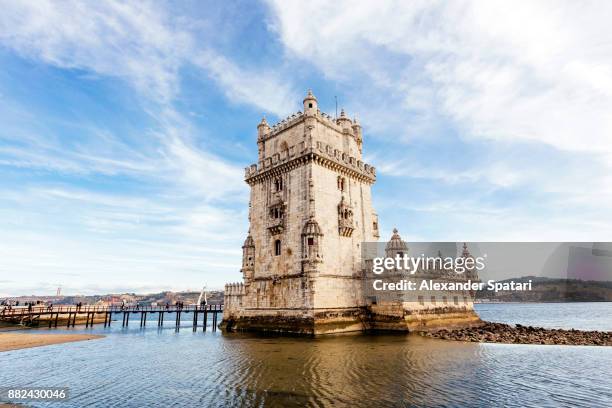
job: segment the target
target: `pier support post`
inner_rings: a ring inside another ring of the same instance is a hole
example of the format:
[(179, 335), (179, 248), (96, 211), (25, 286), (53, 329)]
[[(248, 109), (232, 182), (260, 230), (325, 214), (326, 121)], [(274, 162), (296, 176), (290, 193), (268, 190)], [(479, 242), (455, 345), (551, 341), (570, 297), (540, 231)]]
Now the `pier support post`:
[(203, 331), (206, 331), (207, 327), (206, 328), (207, 324), (208, 310), (210, 309), (210, 305), (206, 305), (204, 309), (203, 326)]
[(216, 331), (217, 319), (217, 305), (214, 305), (213, 315), (212, 330), (215, 331)]

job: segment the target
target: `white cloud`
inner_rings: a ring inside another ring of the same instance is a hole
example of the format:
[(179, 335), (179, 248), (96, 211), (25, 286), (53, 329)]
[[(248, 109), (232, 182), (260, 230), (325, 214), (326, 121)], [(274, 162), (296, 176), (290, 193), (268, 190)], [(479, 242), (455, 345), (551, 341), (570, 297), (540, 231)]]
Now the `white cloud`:
[[(383, 142), (378, 155), (370, 153), (382, 175), (393, 175), (402, 187), (416, 178), (431, 181), (429, 201), (441, 200), (460, 201), (465, 189), (448, 186), (471, 186), (475, 194), (494, 200), (498, 191), (497, 205), (504, 210), (502, 221), (491, 224), (500, 231), (507, 229), (516, 217), (532, 225), (522, 233), (533, 232), (532, 239), (551, 237), (546, 231), (556, 231), (558, 237), (593, 235), (603, 238), (612, 225), (602, 213), (612, 211), (612, 193), (609, 185), (612, 168), (612, 33), (609, 22), (612, 7), (609, 3), (468, 1), (454, 2), (363, 2), (285, 1), (270, 0), (274, 29), (290, 54), (300, 61), (315, 64), (323, 75), (330, 78), (346, 90), (347, 104), (358, 110), (366, 131), (366, 139), (374, 137)], [(566, 212), (565, 218), (552, 216), (547, 220), (533, 210), (532, 200)], [(503, 208), (508, 193), (519, 198), (512, 208)], [(439, 222), (451, 223), (450, 215)], [(395, 196), (387, 194), (386, 200), (396, 200)], [(445, 155), (436, 156), (436, 147)], [(399, 148), (397, 143), (409, 144)]]
[[(157, 122), (147, 133), (155, 135), (162, 146), (161, 152), (147, 149), (148, 155), (130, 148), (121, 140), (125, 135), (114, 136), (102, 129), (83, 129), (91, 134), (78, 149), (69, 150), (46, 129), (37, 129), (22, 139), (23, 128), (13, 140), (26, 141), (26, 146), (2, 147), (0, 162), (6, 165), (56, 170), (62, 172), (114, 174), (153, 174), (181, 183), (193, 192), (199, 192), (206, 198), (218, 198), (246, 191), (242, 178), (242, 167), (232, 165), (216, 155), (196, 147), (193, 141), (196, 130), (190, 125), (189, 120), (173, 107), (173, 101), (179, 91), (179, 69), (187, 65), (198, 66), (213, 78), (231, 101), (249, 104), (265, 111), (280, 114), (287, 113), (298, 98), (292, 97), (291, 85), (272, 71), (260, 72), (236, 65), (210, 48), (198, 31), (186, 31), (196, 24), (187, 24), (185, 16), (174, 16), (158, 2), (143, 2), (134, 4), (112, 1), (90, 3), (42, 1), (35, 3), (2, 2), (0, 18), (0, 42), (23, 55), (63, 68), (77, 68), (102, 76), (119, 77), (147, 97), (145, 105)], [(20, 110), (25, 122), (30, 115), (25, 107)], [(104, 143), (97, 142), (103, 137)]]
[(52, 289), (60, 284), (68, 290), (91, 293), (97, 287), (98, 293), (107, 291), (116, 286), (139, 289), (146, 285), (157, 290), (197, 288), (206, 283), (210, 286), (221, 287), (226, 279), (235, 279), (239, 275), (240, 249), (246, 215), (243, 209), (220, 208), (193, 200), (170, 196), (142, 196), (126, 193), (99, 193), (73, 187), (57, 185), (34, 187), (16, 192), (0, 192), (0, 243), (0, 256), (4, 260), (0, 268), (0, 276), (20, 277), (2, 285), (1, 294), (18, 294), (29, 288), (37, 288), (38, 293), (52, 293)]
[[(272, 1), (271, 6), (276, 15), (275, 28), (286, 47), (299, 57), (318, 65), (325, 74), (341, 79), (364, 75), (372, 80), (379, 92), (404, 93), (412, 99), (423, 94), (432, 94), (440, 114), (451, 118), (471, 137), (511, 140), (524, 139), (542, 142), (564, 150), (596, 152), (612, 152), (612, 36), (608, 20), (612, 7), (606, 3), (547, 2), (414, 2), (360, 3), (358, 8), (348, 2), (324, 2)], [(409, 101), (412, 108), (427, 114), (432, 105)]]
[(0, 205), (2, 216), (2, 242), (11, 242), (2, 248), (3, 272), (20, 274), (22, 282), (12, 286), (15, 291), (29, 283), (34, 287), (45, 280), (68, 272), (80, 275), (75, 281), (92, 286), (96, 275), (118, 280), (147, 278), (158, 287), (173, 287), (168, 271), (189, 275), (184, 280), (200, 285), (204, 279), (219, 286), (226, 278), (214, 272), (223, 271), (238, 277), (240, 254), (240, 246), (246, 226), (246, 214), (231, 208), (238, 201), (243, 209), (248, 201), (242, 166), (237, 166), (201, 146), (202, 130), (195, 127), (176, 107), (181, 91), (181, 68), (197, 68), (203, 79), (211, 78), (230, 101), (279, 114), (287, 111), (291, 85), (270, 69), (264, 72), (238, 65), (209, 47), (209, 41), (188, 22), (189, 16), (174, 16), (165, 3), (141, 2), (136, 4), (108, 1), (84, 4), (77, 1), (21, 3), (0, 0), (0, 45), (34, 61), (65, 69), (79, 70), (85, 80), (95, 81), (98, 77), (119, 79), (135, 90), (151, 121), (138, 129), (140, 135), (118, 134), (88, 123), (87, 117), (70, 125), (78, 143), (69, 144), (48, 123), (56, 124), (62, 118), (42, 117), (29, 106), (6, 104), (0, 114), (10, 120), (11, 127), (4, 126), (0, 139), (6, 142), (0, 149), (0, 165), (85, 178), (96, 177), (137, 180), (138, 189), (128, 194), (99, 191), (91, 182), (84, 188), (48, 185), (29, 190), (26, 186), (4, 196), (11, 199)]
[(3, 1), (1, 6), (3, 10), (0, 19), (0, 42), (25, 55), (59, 67), (85, 69), (97, 74), (124, 78), (135, 85), (140, 91), (149, 93), (153, 97), (169, 100), (177, 93), (177, 72), (181, 56), (190, 45), (191, 40), (187, 34), (168, 28), (167, 17), (152, 7), (150, 3), (126, 3), (113, 1), (85, 3), (73, 1), (64, 2), (41, 1), (36, 3)]
[(294, 91), (287, 85), (281, 85), (281, 79), (271, 72), (251, 72), (239, 68), (222, 56), (209, 53), (202, 53), (195, 60), (196, 64), (208, 70), (210, 74), (223, 88), (225, 93), (230, 100), (242, 103), (248, 103), (271, 113), (282, 116), (297, 109), (299, 100)]
[(264, 72), (251, 71), (237, 65), (207, 46), (206, 34), (190, 29), (198, 24), (188, 22), (188, 16), (175, 16), (159, 2), (126, 3), (112, 0), (87, 3), (75, 1), (56, 2), (44, 0), (35, 3), (3, 1), (0, 5), (3, 11), (0, 15), (0, 43), (27, 57), (39, 59), (46, 63), (63, 68), (83, 69), (91, 73), (124, 79), (142, 93), (159, 102), (171, 102), (180, 90), (179, 70), (184, 66), (194, 64), (206, 70), (211, 77), (218, 81), (220, 87), (230, 100), (250, 104), (277, 114), (286, 113), (288, 97), (293, 94), (291, 85), (272, 71)]

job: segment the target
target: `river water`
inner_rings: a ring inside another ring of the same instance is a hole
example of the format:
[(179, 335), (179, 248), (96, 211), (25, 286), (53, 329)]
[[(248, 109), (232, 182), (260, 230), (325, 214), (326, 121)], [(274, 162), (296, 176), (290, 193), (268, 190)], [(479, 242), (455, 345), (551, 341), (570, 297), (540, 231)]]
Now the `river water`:
[[(187, 323), (177, 332), (170, 320), (167, 327), (158, 330), (154, 320), (144, 329), (139, 328), (137, 317), (127, 329), (122, 329), (120, 322), (113, 322), (113, 328), (69, 329), (73, 332), (102, 333), (108, 336), (102, 339), (0, 353), (0, 386), (31, 387), (70, 387), (70, 400), (60, 403), (27, 403), (33, 407), (116, 407), (333, 406), (338, 407), (411, 406), (612, 407), (612, 347), (484, 344), (454, 342), (403, 335), (347, 335), (316, 338), (288, 337), (265, 337), (247, 334), (224, 335), (219, 331), (193, 332)], [(553, 304), (476, 304), (478, 311), (485, 320), (553, 327), (612, 330), (612, 303)]]

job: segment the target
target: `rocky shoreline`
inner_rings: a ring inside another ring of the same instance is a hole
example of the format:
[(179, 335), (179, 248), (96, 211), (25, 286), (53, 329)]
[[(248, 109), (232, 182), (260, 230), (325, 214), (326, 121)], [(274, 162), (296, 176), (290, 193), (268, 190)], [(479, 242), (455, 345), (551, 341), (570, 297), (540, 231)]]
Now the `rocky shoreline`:
[(612, 346), (612, 332), (553, 329), (548, 329), (539, 327), (525, 326), (518, 324), (514, 326), (508, 324), (500, 323), (485, 322), (482, 326), (449, 330), (442, 330), (434, 332), (419, 332), (421, 336), (448, 340), (472, 342), (523, 344), (569, 345)]

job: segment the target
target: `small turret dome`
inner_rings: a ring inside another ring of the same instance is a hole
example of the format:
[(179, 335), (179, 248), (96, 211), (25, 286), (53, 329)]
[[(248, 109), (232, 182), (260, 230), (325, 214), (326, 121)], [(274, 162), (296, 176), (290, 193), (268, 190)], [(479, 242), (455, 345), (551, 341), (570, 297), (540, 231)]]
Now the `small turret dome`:
[(307, 94), (304, 100), (304, 102), (311, 100), (312, 101), (317, 101), (317, 99), (312, 92), (312, 90), (310, 89), (308, 89)]
[(316, 114), (318, 107), (317, 99), (313, 94), (311, 90), (309, 89), (305, 98), (303, 101), (304, 109), (304, 114)]
[(254, 247), (254, 242), (251, 235), (249, 234), (245, 240), (243, 246), (243, 248), (247, 248)]
[(392, 251), (408, 252), (408, 247), (406, 243), (402, 240), (398, 232), (397, 228), (393, 228), (393, 234), (391, 238), (388, 242), (385, 248), (386, 252)]
[(340, 127), (350, 129), (352, 126), (352, 121), (348, 117), (345, 112), (344, 109), (342, 109), (339, 117), (336, 121), (336, 122)]
[(261, 121), (258, 125), (257, 127), (258, 133), (258, 138), (260, 139), (269, 134), (271, 129), (266, 120), (265, 116), (264, 116)]
[(321, 236), (323, 235), (319, 226), (317, 222), (314, 218), (311, 217), (306, 223), (303, 228), (302, 235), (317, 236)]
[(464, 258), (473, 258), (469, 251), (469, 250), (466, 243), (464, 241), (463, 245), (462, 256)]

